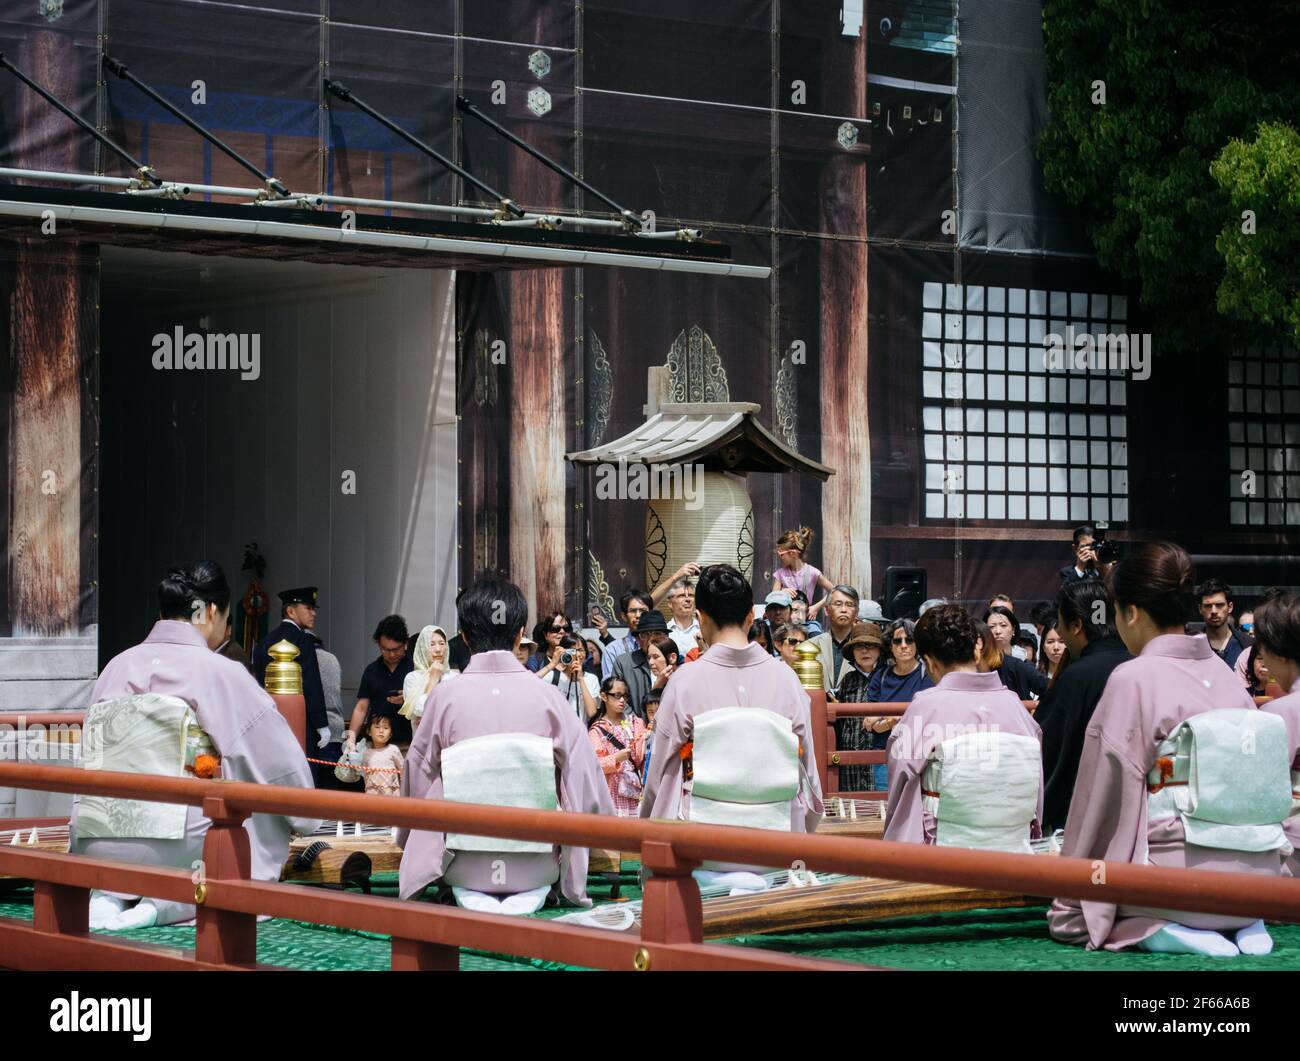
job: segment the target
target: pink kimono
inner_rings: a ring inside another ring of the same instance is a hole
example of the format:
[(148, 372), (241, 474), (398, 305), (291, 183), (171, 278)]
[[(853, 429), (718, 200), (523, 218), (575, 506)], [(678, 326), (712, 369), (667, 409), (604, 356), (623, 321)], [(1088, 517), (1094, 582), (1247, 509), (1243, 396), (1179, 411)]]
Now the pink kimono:
[[(243, 665), (211, 650), (200, 633), (184, 620), (158, 620), (143, 643), (115, 656), (105, 667), (92, 691), (91, 703), (145, 693), (175, 696), (191, 704), (198, 725), (208, 734), (221, 758), (222, 779), (313, 789), (313, 779), (302, 748), (272, 700)], [(201, 858), (203, 840), (210, 823), (198, 807), (188, 807), (185, 837), (176, 840), (99, 838), (83, 840), (77, 838), (78, 798), (73, 799), (70, 852), (97, 858), (190, 869), (194, 860)], [(291, 830), (306, 835), (320, 827), (320, 820), (286, 818), (276, 815), (254, 814), (244, 822), (251, 846), (251, 875), (254, 880), (278, 880), (287, 857)], [(176, 923), (194, 917), (194, 906), (152, 899), (159, 912), (158, 924)]]
[(683, 818), (683, 767), (679, 752), (693, 739), (694, 717), (715, 708), (734, 706), (763, 708), (792, 720), (792, 728), (801, 745), (808, 786), (792, 802), (791, 831), (813, 833), (822, 817), (823, 807), (812, 742), (809, 698), (792, 669), (783, 661), (768, 655), (758, 643), (751, 643), (743, 649), (714, 644), (691, 665), (675, 672), (667, 683), (656, 718), (650, 768), (640, 807), (640, 816), (675, 820)]
[[(888, 780), (887, 823), (883, 838), (890, 841), (934, 843), (935, 820), (923, 807), (922, 776), (931, 753), (940, 742), (967, 732), (999, 732), (1032, 737), (1041, 742), (1041, 730), (1017, 696), (1003, 685), (997, 673), (953, 672), (945, 675), (936, 686), (917, 693), (891, 733), (887, 745)], [(1041, 766), (1036, 820), (1041, 821), (1043, 801)]]
[[(1295, 691), (1260, 705), (1260, 709), (1281, 716), (1286, 724), (1288, 736), (1288, 748), (1293, 772), (1300, 768), (1300, 686)], [(1286, 863), (1286, 870), (1293, 876), (1300, 877), (1300, 816), (1291, 816), (1283, 824), (1284, 831), (1294, 850)]]
[[(1275, 875), (1282, 871), (1278, 851), (1250, 854), (1186, 845), (1183, 823), (1175, 818), (1149, 823), (1147, 778), (1160, 743), (1186, 718), (1215, 709), (1256, 707), (1234, 673), (1212, 650), (1204, 635), (1165, 634), (1152, 639), (1137, 658), (1119, 665), (1112, 673), (1088, 727), (1065, 832), (1062, 856), (1117, 862)], [(1056, 899), (1048, 914), (1051, 936), (1063, 942), (1113, 950), (1134, 946), (1172, 922), (1199, 929), (1230, 930), (1249, 926), (1256, 919), (1126, 907), (1100, 902)]]
[[(613, 815), (614, 810), (608, 789), (584, 727), (560, 692), (521, 665), (510, 651), (475, 653), (457, 680), (439, 684), (426, 696), (422, 719), (408, 751), (401, 784), (401, 795), (429, 799), (443, 798), (440, 758), (442, 749), (466, 739), (501, 733), (528, 733), (552, 738), (560, 778), (559, 805), (562, 810)], [(451, 884), (476, 891), (500, 892), (500, 876), (492, 863), (506, 862), (505, 877), (512, 893), (528, 891), (555, 881), (556, 855), (541, 853), (448, 852), (442, 832), (401, 830), (397, 842), (404, 850), (399, 879), (400, 897), (416, 898), (429, 883), (447, 876), (454, 863)], [(562, 894), (573, 903), (590, 906), (586, 891), (588, 848), (562, 847), (559, 852)]]

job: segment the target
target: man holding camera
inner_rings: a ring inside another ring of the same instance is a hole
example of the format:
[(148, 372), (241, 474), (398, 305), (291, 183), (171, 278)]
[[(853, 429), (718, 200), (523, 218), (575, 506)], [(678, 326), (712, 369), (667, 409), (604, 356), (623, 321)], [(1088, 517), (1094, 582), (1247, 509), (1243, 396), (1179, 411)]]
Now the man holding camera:
[(1110, 554), (1115, 548), (1114, 544), (1105, 542), (1105, 530), (1100, 531), (1090, 523), (1074, 528), (1072, 540), (1075, 562), (1060, 569), (1059, 575), (1062, 586), (1078, 581), (1102, 578), (1116, 558)]

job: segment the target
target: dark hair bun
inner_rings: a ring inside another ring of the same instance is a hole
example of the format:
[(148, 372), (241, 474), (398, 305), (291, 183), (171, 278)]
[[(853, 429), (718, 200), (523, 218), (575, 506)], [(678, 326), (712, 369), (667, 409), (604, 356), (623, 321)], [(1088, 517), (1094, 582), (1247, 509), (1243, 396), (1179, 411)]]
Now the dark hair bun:
[(1117, 607), (1135, 606), (1147, 611), (1157, 626), (1164, 629), (1184, 624), (1195, 583), (1195, 571), (1191, 558), (1183, 548), (1173, 543), (1160, 541), (1140, 545), (1118, 564), (1111, 574), (1113, 597)]
[(915, 625), (914, 634), (918, 652), (947, 665), (974, 661), (974, 654), (978, 631), (975, 621), (961, 606), (950, 604), (937, 606), (927, 610)]
[(1257, 606), (1254, 612), (1256, 641), (1272, 653), (1285, 659), (1300, 663), (1300, 596), (1292, 592), (1273, 595)]
[(171, 568), (159, 584), (160, 618), (193, 620), (195, 613), (194, 602), (200, 602), (204, 607), (214, 603), (222, 613), (228, 608), (231, 598), (230, 590), (223, 569), (214, 561), (203, 560), (184, 563)]

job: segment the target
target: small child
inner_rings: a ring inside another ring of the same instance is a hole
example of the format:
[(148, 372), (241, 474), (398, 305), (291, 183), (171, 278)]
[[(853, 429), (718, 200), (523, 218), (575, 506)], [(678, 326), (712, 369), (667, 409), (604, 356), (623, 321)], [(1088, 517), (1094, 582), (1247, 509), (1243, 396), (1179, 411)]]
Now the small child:
[(361, 731), (363, 736), (369, 739), (370, 745), (365, 751), (362, 763), (366, 794), (398, 795), (400, 791), (400, 780), (404, 761), (401, 751), (390, 743), (392, 736), (392, 721), (385, 715), (377, 713), (372, 709), (367, 715)]
[(641, 774), (643, 789), (647, 780), (651, 757), (654, 734), (655, 717), (660, 705), (663, 692), (662, 688), (653, 688), (647, 692), (643, 705), (647, 717), (645, 733), (644, 758)]
[[(792, 595), (801, 591), (806, 601), (812, 602), (819, 588), (827, 591), (834, 590), (834, 585), (820, 570), (804, 561), (803, 557), (815, 534), (809, 527), (802, 527), (797, 530), (788, 530), (777, 540), (776, 553), (782, 565), (774, 571), (772, 591), (776, 592), (784, 590)], [(826, 602), (826, 596), (808, 608), (807, 618), (812, 619)]]

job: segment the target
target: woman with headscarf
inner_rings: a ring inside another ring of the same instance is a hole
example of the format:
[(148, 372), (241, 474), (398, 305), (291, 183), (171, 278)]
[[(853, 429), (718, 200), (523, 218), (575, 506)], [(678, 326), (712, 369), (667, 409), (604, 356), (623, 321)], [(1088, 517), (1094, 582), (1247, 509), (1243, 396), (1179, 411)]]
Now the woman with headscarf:
[(430, 692), (441, 682), (455, 677), (459, 672), (451, 669), (447, 655), (448, 649), (448, 639), (444, 630), (436, 625), (427, 625), (419, 632), (413, 654), (414, 669), (405, 677), (403, 685), (403, 704), (398, 713), (412, 721), (413, 729), (423, 712), (423, 705)]

